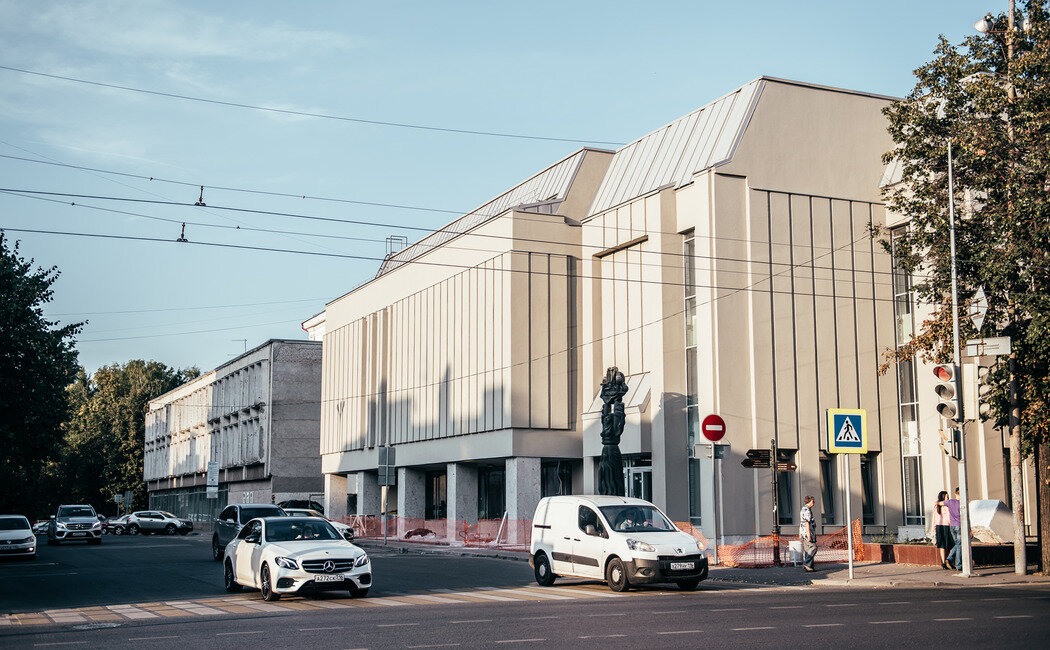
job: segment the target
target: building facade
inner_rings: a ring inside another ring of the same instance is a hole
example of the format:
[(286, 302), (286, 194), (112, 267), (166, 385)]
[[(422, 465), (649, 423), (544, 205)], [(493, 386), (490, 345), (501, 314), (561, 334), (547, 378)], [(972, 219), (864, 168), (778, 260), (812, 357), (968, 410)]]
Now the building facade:
[[(322, 500), (323, 482), (317, 450), (320, 412), (321, 344), (313, 341), (270, 340), (221, 366), (151, 401), (145, 416), (144, 474), (151, 508), (168, 510), (208, 524), (227, 503), (269, 503), (292, 499)], [(206, 473), (209, 461), (219, 463), (219, 497), (206, 497)]]
[[(741, 467), (746, 451), (778, 442), (782, 458), (799, 469), (781, 474), (779, 524), (796, 525), (802, 495), (814, 494), (825, 531), (845, 525), (845, 498), (870, 533), (893, 532), (905, 522), (898, 377), (878, 374), (879, 351), (895, 345), (891, 257), (869, 235), (869, 225), (885, 225), (880, 193), (881, 155), (891, 147), (881, 110), (892, 98), (763, 77), (617, 150), (581, 149), (462, 218), (385, 260), (375, 279), (330, 303), (303, 327), (324, 342), (320, 449), (329, 512), (379, 513), (378, 462), (381, 445), (396, 449), (397, 484), (389, 494), (388, 508), (403, 517), (465, 521), (489, 518), (528, 519), (541, 495), (595, 492), (600, 440), (598, 387), (608, 367), (616, 366), (627, 376), (626, 425), (621, 444), (627, 493), (652, 500), (677, 521), (690, 521), (710, 539), (727, 544), (770, 532), (773, 525), (771, 473)], [(867, 408), (870, 453), (846, 458), (826, 453), (825, 409)], [(728, 426), (717, 448), (701, 436), (698, 424), (706, 414), (720, 414)], [(848, 493), (844, 481), (845, 461), (857, 478)]]

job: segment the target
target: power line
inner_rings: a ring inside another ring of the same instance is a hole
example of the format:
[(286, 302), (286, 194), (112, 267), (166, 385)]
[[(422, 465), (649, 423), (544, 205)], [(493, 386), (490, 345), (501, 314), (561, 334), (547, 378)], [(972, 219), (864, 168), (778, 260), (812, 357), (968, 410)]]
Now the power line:
[(225, 309), (282, 304), (289, 304), (305, 302), (315, 302), (326, 300), (325, 296), (316, 298), (248, 303), (201, 306), (155, 308), (143, 308), (131, 310), (118, 310), (91, 312), (72, 312), (49, 314), (49, 316), (80, 316), (149, 313), (154, 312), (182, 311), (214, 309)]
[(368, 119), (255, 105), (159, 91), (47, 73), (8, 66), (0, 65), (0, 69), (30, 75), (88, 85), (175, 99), (289, 115), (373, 125), (460, 134), (530, 140), (576, 143), (586, 143), (622, 146), (627, 143), (609, 141), (554, 137), (442, 127)]
[[(233, 187), (203, 183), (174, 180), (165, 178), (76, 165), (49, 160), (39, 160), (5, 154), (0, 154), (0, 158), (29, 162), (91, 172), (114, 175), (142, 180), (160, 182), (197, 188), (202, 187), (208, 190), (217, 190), (280, 197), (351, 204), (373, 207), (380, 207), (460, 215), (466, 212), (460, 211), (418, 206), (407, 205), (300, 194)], [(25, 150), (9, 143), (0, 141), (15, 148)]]
[(251, 327), (261, 327), (273, 325), (288, 324), (296, 324), (302, 322), (297, 319), (295, 320), (286, 320), (246, 325), (242, 325), (222, 328), (217, 328), (174, 333), (116, 337), (96, 339), (81, 339), (76, 343), (101, 342), (120, 341), (175, 336), (179, 336), (245, 329)]

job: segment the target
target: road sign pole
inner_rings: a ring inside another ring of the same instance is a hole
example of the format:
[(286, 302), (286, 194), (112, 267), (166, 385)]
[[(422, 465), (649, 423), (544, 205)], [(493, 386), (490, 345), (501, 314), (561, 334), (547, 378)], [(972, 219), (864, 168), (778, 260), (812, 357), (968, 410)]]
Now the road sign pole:
[(848, 556), (848, 576), (850, 580), (854, 580), (854, 555), (852, 533), (851, 502), (851, 462), (849, 454), (841, 454), (844, 458), (845, 468), (845, 503)]
[(387, 501), (388, 487), (384, 484), (381, 488), (381, 525), (383, 529), (383, 542), (385, 546), (387, 543)]

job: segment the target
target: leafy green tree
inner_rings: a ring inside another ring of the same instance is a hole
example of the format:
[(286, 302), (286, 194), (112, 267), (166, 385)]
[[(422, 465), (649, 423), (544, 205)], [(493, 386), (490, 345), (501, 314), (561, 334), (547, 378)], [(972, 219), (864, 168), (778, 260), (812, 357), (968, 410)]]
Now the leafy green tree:
[(177, 370), (155, 361), (135, 360), (102, 367), (89, 379), (82, 369), (68, 389), (72, 410), (66, 429), (65, 445), (59, 474), (60, 481), (70, 498), (98, 505), (112, 503), (113, 494), (131, 490), (135, 496), (131, 507), (142, 508), (147, 507), (143, 475), (143, 454), (145, 414), (148, 401), (200, 375), (198, 368)]
[(0, 230), (0, 512), (24, 513), (32, 517), (42, 514), (47, 507), (46, 481), (40, 480), (51, 471), (62, 439), (61, 425), (67, 418), (66, 388), (77, 372), (75, 338), (84, 323), (61, 326), (43, 317), (43, 307), (53, 299), (53, 285), (60, 275), (56, 267), (36, 268), (34, 260), (20, 257), (18, 241), (11, 248)]
[[(909, 232), (894, 241), (896, 258), (904, 269), (915, 274), (918, 298), (938, 307), (900, 356), (942, 361), (952, 358), (951, 296), (948, 207), (947, 144), (952, 143), (956, 217), (956, 248), (961, 308), (981, 286), (990, 301), (987, 316), (979, 333), (964, 317), (962, 336), (1008, 336), (1012, 339), (1020, 397), (1020, 422), (1024, 453), (1036, 455), (1044, 571), (1050, 566), (1050, 422), (1050, 78), (1050, 29), (1046, 0), (1031, 0), (1023, 7), (1031, 29), (1004, 35), (971, 36), (958, 47), (941, 38), (933, 59), (916, 70), (917, 84), (908, 96), (885, 110), (896, 147), (884, 159), (902, 165), (902, 182), (887, 193), (889, 208), (911, 218)], [(991, 375), (993, 417), (1000, 426), (1010, 420), (1010, 393), (1006, 358), (1000, 358)], [(993, 22), (996, 30), (1007, 30), (1007, 19), (1001, 15)]]

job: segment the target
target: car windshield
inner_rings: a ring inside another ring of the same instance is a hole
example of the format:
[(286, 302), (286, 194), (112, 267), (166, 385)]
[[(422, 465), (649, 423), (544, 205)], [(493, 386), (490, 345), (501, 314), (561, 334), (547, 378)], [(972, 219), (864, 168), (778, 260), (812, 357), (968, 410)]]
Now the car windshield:
[(260, 506), (256, 507), (242, 507), (240, 511), (240, 518), (243, 523), (255, 518), (279, 516), (285, 516), (286, 513), (280, 508), (275, 506)]
[(0, 530), (22, 530), (29, 529), (30, 527), (28, 520), (24, 518), (16, 517), (0, 519)]
[(607, 520), (611, 523), (613, 530), (623, 532), (673, 532), (677, 530), (673, 524), (661, 513), (655, 507), (643, 505), (619, 505), (600, 507), (600, 509)]
[(287, 513), (292, 516), (300, 516), (309, 517), (324, 518), (324, 516), (319, 513), (315, 511), (303, 509), (286, 509)]
[(341, 539), (332, 526), (326, 521), (311, 518), (310, 520), (298, 519), (291, 519), (287, 521), (268, 522), (266, 532), (267, 542), (280, 542), (314, 540), (337, 540)]
[(58, 517), (94, 517), (96, 516), (92, 508), (85, 506), (61, 506), (58, 511)]

